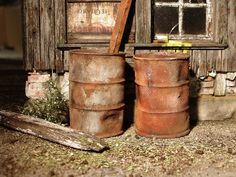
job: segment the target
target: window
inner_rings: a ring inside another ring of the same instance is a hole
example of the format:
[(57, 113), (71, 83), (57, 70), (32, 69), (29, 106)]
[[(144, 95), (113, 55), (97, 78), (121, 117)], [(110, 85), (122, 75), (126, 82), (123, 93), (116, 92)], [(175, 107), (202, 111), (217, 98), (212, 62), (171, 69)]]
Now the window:
[(169, 37), (173, 39), (212, 39), (212, 31), (211, 27), (212, 17), (212, 9), (211, 0), (154, 0), (152, 16), (153, 20), (153, 27), (154, 39), (157, 35), (164, 34), (169, 34)]
[(182, 38), (191, 39), (211, 39), (212, 36), (210, 26), (212, 19), (212, 11), (211, 4), (210, 0), (154, 0), (153, 7), (153, 28), (154, 36), (161, 34), (170, 34), (170, 38), (174, 38), (178, 39), (179, 38), (184, 39)]

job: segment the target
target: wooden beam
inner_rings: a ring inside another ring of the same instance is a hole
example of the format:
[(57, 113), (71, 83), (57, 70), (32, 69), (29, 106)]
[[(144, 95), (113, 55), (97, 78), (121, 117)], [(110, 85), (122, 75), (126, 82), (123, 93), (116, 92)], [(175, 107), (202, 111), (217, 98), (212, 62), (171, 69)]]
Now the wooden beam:
[(112, 37), (111, 38), (108, 52), (111, 53), (118, 53), (120, 48), (121, 42), (125, 28), (126, 23), (130, 9), (132, 2), (132, 0), (122, 0), (119, 6), (117, 16), (115, 25), (112, 33)]
[(41, 119), (16, 113), (4, 111), (0, 111), (0, 125), (25, 133), (47, 140), (70, 147), (81, 150), (86, 150), (99, 152), (109, 147), (101, 140), (89, 134), (81, 132), (78, 131), (73, 129), (61, 126)]

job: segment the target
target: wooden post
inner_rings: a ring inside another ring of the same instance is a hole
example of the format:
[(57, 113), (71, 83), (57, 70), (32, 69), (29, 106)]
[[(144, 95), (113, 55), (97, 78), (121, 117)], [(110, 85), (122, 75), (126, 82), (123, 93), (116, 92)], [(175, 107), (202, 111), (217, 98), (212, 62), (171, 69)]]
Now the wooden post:
[(83, 150), (96, 151), (98, 152), (103, 150), (107, 148), (107, 145), (101, 140), (89, 134), (81, 132), (78, 131), (73, 129), (64, 127), (44, 120), (37, 118), (16, 113), (4, 111), (0, 111), (0, 125), (2, 125), (9, 128), (38, 137), (60, 144), (77, 149)]
[(128, 16), (132, 1), (133, 0), (122, 0), (119, 6), (118, 12), (117, 14), (116, 23), (113, 30), (112, 36), (111, 38), (108, 52), (111, 53), (118, 53), (125, 28), (126, 23)]

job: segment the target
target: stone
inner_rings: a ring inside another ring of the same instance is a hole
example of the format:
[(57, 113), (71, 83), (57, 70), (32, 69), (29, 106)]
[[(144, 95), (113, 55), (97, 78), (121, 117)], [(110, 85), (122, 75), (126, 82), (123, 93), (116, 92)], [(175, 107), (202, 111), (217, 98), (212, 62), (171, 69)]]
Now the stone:
[(64, 96), (66, 100), (69, 100), (69, 72), (65, 72), (64, 75), (58, 76), (58, 84), (61, 89), (61, 92)]
[(236, 79), (236, 72), (234, 73), (227, 73), (226, 77), (227, 79), (232, 81)]
[(226, 93), (229, 94), (235, 94), (236, 96), (236, 87), (227, 87), (226, 89)]
[(201, 87), (204, 88), (213, 88), (214, 86), (214, 81), (202, 81), (201, 83)]
[(226, 94), (226, 74), (220, 73), (219, 72), (216, 76), (216, 78), (214, 86), (214, 95), (217, 96), (225, 96)]
[(213, 95), (214, 93), (214, 88), (213, 87), (209, 88), (205, 87), (202, 87), (199, 91), (199, 95)]
[(232, 80), (226, 80), (226, 86), (228, 87), (232, 87), (236, 86), (236, 81), (235, 80), (231, 81)]

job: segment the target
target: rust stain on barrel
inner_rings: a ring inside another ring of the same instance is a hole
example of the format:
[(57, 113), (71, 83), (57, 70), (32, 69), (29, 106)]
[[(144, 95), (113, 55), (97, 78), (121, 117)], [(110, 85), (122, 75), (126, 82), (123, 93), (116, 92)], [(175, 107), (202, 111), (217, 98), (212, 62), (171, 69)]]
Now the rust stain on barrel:
[(144, 136), (153, 136), (161, 138), (169, 138), (183, 136), (189, 132), (189, 111), (188, 113), (189, 105), (189, 83), (188, 79), (189, 65), (189, 55), (181, 53), (159, 52), (155, 53), (149, 53), (137, 55), (134, 57), (135, 61), (135, 77), (137, 98), (135, 112), (135, 126), (137, 134)]
[(91, 133), (99, 137), (108, 137), (117, 135), (123, 132), (122, 128), (123, 126), (124, 93), (124, 71), (125, 65), (124, 54), (111, 54), (103, 53), (100, 51), (81, 51), (75, 51), (70, 53), (70, 77), (69, 75), (70, 84), (69, 88), (70, 90), (69, 94), (70, 99), (69, 103), (70, 107), (70, 125), (72, 128)]

